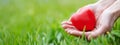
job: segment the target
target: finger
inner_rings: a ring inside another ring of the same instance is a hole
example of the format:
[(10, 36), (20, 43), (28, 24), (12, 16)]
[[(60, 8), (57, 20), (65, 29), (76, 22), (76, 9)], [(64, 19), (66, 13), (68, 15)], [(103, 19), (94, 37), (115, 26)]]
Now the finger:
[(81, 37), (83, 34), (84, 34), (87, 38), (90, 33), (91, 32), (84, 32), (72, 29), (66, 29), (66, 32), (72, 35)]
[(73, 24), (69, 21), (64, 21), (60, 24), (64, 25), (65, 24), (71, 25)]
[(65, 24), (61, 26), (65, 29), (70, 28), (74, 28), (75, 30), (75, 27), (71, 25)]

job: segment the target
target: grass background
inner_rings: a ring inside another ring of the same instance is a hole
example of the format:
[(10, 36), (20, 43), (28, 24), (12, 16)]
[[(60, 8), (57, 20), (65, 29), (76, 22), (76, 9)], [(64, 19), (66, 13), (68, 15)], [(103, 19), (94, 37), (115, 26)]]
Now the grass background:
[(86, 5), (92, 3), (96, 2), (97, 0), (66, 0), (0, 0), (0, 45), (120, 45), (120, 19), (117, 20), (114, 25), (111, 32), (107, 34), (104, 37), (103, 35), (98, 37), (97, 39), (94, 39), (90, 41), (87, 41), (84, 37), (80, 38), (72, 36), (66, 33), (62, 27), (61, 29), (61, 23), (63, 20), (67, 20), (71, 15), (73, 13), (78, 9), (81, 7)]

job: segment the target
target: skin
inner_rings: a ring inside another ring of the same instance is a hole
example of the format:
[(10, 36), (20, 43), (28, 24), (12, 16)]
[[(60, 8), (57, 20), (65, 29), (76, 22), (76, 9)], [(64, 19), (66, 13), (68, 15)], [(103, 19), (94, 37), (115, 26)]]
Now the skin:
[[(114, 23), (118, 18), (119, 16), (120, 18), (120, 0), (99, 0), (99, 1), (93, 4), (87, 5), (87, 6), (92, 8), (92, 9), (95, 13), (96, 21), (97, 19), (96, 28), (94, 28), (94, 30), (88, 32), (84, 32), (85, 35), (88, 40), (91, 40), (91, 38), (95, 38), (106, 33), (106, 32), (111, 31), (111, 29)], [(62, 27), (64, 28), (67, 33), (72, 35), (81, 37), (83, 33), (82, 31), (78, 31), (72, 24), (68, 19), (67, 21), (63, 21), (62, 23)], [(78, 9), (77, 13), (79, 11)]]

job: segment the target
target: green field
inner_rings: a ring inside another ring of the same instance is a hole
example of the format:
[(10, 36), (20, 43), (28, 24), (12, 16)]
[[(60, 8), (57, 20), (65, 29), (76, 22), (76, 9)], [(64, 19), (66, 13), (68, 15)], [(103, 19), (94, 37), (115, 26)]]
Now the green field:
[(78, 9), (81, 7), (86, 5), (92, 3), (96, 2), (98, 0), (0, 0), (0, 45), (120, 45), (120, 19), (117, 20), (113, 27), (111, 32), (105, 35), (100, 36), (96, 39), (92, 39), (91, 41), (87, 41), (84, 37), (80, 38), (72, 36), (66, 33), (62, 27), (61, 26), (61, 22), (68, 19), (71, 15), (73, 13)]

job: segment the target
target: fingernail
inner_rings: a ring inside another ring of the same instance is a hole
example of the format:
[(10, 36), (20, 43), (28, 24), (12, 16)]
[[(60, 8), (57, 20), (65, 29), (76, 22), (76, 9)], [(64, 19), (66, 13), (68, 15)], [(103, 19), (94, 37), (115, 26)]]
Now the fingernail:
[(88, 40), (91, 40), (92, 36), (90, 34), (88, 37)]

